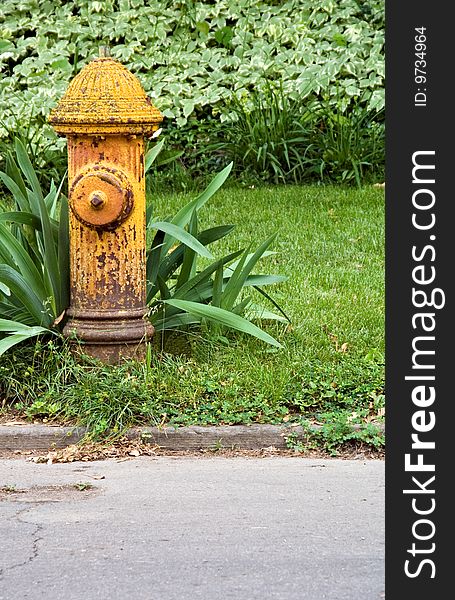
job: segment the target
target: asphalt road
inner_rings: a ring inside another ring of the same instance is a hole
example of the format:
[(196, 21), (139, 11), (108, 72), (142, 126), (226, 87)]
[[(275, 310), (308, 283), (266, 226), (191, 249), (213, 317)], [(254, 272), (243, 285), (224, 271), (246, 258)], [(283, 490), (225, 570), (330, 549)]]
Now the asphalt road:
[(384, 463), (380, 461), (323, 460), (281, 457), (259, 458), (196, 458), (142, 457), (129, 460), (46, 465), (17, 460), (0, 460), (0, 550), (0, 600), (44, 599), (49, 600), (229, 600), (378, 600), (384, 597)]

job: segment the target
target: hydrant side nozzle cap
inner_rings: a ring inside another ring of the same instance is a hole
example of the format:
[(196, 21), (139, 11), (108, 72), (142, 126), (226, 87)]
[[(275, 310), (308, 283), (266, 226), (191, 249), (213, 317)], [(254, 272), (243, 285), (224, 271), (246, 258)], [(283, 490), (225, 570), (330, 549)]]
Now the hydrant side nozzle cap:
[(151, 103), (138, 79), (125, 66), (111, 58), (104, 56), (95, 59), (85, 66), (75, 78), (71, 81), (67, 90), (56, 107), (50, 112), (49, 121), (58, 133), (107, 133), (126, 132), (147, 134), (157, 130), (163, 119), (161, 112)]

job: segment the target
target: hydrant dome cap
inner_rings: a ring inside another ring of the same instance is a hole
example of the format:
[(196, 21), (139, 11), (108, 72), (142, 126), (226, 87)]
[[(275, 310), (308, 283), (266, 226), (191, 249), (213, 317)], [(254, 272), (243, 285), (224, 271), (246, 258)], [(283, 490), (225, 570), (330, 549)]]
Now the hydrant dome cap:
[(50, 115), (49, 121), (59, 133), (114, 133), (118, 132), (149, 133), (156, 131), (163, 118), (159, 110), (153, 106), (137, 78), (125, 66), (111, 58), (97, 58), (86, 65), (71, 82), (66, 92)]

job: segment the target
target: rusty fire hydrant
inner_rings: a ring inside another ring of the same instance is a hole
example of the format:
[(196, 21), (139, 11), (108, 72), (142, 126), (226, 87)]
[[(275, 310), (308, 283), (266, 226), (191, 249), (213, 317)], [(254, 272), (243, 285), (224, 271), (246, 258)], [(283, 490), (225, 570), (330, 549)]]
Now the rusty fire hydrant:
[(117, 363), (122, 357), (143, 356), (144, 341), (153, 335), (153, 328), (146, 318), (146, 249), (144, 136), (154, 134), (163, 118), (147, 97), (138, 79), (120, 63), (101, 53), (100, 57), (91, 62), (74, 78), (57, 106), (48, 119), (58, 133), (67, 136), (70, 220), (70, 306), (67, 312), (68, 320), (63, 333), (68, 336), (75, 334), (84, 344), (84, 351), (109, 363)]

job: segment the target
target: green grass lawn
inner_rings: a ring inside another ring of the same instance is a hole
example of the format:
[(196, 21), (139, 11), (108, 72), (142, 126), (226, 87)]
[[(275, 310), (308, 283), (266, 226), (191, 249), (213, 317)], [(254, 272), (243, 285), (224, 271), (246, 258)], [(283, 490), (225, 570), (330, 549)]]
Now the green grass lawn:
[[(19, 408), (31, 415), (79, 418), (101, 431), (107, 423), (129, 424), (133, 422), (187, 424), (270, 422), (288, 422), (303, 416), (317, 422), (361, 422), (381, 415), (383, 408), (384, 290), (384, 192), (372, 187), (358, 189), (316, 186), (284, 186), (255, 189), (229, 188), (220, 190), (201, 211), (201, 226), (235, 223), (236, 231), (210, 247), (217, 256), (260, 242), (276, 231), (278, 236), (272, 249), (278, 253), (262, 260), (255, 272), (283, 274), (289, 278), (286, 282), (266, 288), (290, 318), (292, 324), (264, 322), (260, 325), (283, 344), (283, 349), (276, 349), (248, 336), (235, 334), (214, 335), (207, 330), (155, 336), (151, 366), (127, 365), (116, 370), (109, 367), (78, 365), (52, 340), (50, 349), (42, 342), (37, 349), (31, 346), (1, 359), (0, 376), (6, 397), (20, 399)], [(188, 195), (168, 194), (151, 198), (158, 218), (174, 214), (189, 199)], [(256, 291), (257, 301), (274, 310)], [(27, 377), (19, 372), (29, 369)]]
[[(230, 407), (229, 412), (242, 412), (242, 403), (251, 408), (251, 420), (266, 419), (265, 414), (258, 415), (257, 409), (263, 405), (263, 412), (272, 411), (276, 418), (288, 407), (301, 409), (331, 404), (322, 398), (342, 395), (346, 403), (351, 389), (353, 404), (360, 395), (364, 407), (369, 394), (379, 393), (381, 388), (384, 341), (384, 192), (371, 187), (359, 190), (317, 186), (289, 186), (255, 189), (222, 189), (202, 212), (206, 226), (223, 223), (235, 223), (235, 233), (217, 243), (219, 254), (257, 244), (277, 230), (278, 236), (274, 249), (277, 254), (262, 261), (264, 272), (287, 275), (288, 281), (268, 289), (291, 319), (291, 326), (262, 323), (264, 327), (286, 347), (277, 351), (255, 340), (244, 337), (226, 346), (194, 342), (192, 355), (198, 367), (218, 390), (217, 399), (234, 396), (237, 407)], [(153, 198), (156, 214), (161, 217), (175, 212), (187, 199), (183, 196), (166, 196)], [(230, 385), (220, 386), (220, 381), (231, 381)], [(360, 392), (365, 387), (366, 397)]]

